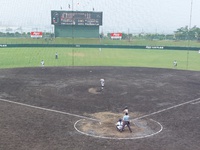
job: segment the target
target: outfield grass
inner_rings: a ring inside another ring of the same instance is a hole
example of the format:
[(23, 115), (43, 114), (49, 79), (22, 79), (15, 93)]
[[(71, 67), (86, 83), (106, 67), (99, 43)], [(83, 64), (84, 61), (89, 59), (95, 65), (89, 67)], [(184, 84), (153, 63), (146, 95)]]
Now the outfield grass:
[[(0, 58), (0, 68), (4, 68), (27, 67), (37, 67), (42, 65), (40, 63), (43, 59), (45, 62), (45, 66), (130, 66), (143, 67), (166, 68), (173, 68), (173, 61), (176, 60), (178, 61), (178, 65), (177, 69), (188, 70), (195, 70), (200, 71), (200, 54), (196, 51), (165, 50), (131, 49), (103, 49), (100, 51), (96, 48), (2, 48), (0, 51), (1, 60)], [(55, 53), (58, 52), (58, 59), (55, 59)]]

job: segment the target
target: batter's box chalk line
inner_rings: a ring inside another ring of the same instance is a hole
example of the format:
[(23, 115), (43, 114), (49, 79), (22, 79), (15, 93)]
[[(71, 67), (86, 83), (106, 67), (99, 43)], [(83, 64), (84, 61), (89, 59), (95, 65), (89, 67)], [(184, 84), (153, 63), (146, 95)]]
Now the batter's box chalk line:
[[(136, 126), (132, 133), (126, 132), (118, 132), (117, 129), (116, 130), (113, 123), (113, 127), (110, 131), (106, 129), (104, 133), (100, 132), (101, 129), (102, 131), (104, 127), (102, 127), (103, 123), (102, 123), (98, 120), (87, 118), (89, 119), (81, 119), (75, 122), (74, 126), (75, 130), (81, 134), (88, 136), (90, 136), (96, 138), (108, 139), (119, 140), (138, 139), (140, 139), (150, 137), (160, 133), (163, 129), (163, 126), (158, 122), (152, 119), (138, 119), (132, 120), (131, 124), (133, 124), (134, 125), (130, 127)], [(148, 125), (151, 124), (151, 127)], [(137, 128), (137, 132), (136, 130)]]

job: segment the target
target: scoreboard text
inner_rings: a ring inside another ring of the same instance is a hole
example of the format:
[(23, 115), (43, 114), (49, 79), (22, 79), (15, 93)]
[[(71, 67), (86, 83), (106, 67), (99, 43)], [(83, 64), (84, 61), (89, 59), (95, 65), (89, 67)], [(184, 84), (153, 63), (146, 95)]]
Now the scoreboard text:
[(97, 26), (102, 25), (102, 12), (98, 12), (76, 11), (51, 11), (51, 23), (55, 25), (80, 25), (93, 26)]

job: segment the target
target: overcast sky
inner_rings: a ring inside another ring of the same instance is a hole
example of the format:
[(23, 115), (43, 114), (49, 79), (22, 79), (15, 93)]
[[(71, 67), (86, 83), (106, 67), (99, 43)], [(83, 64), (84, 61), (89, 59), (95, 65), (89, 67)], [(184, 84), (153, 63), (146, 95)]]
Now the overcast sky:
[[(191, 24), (191, 27), (195, 26), (200, 27), (200, 0), (0, 0), (0, 27), (12, 27), (33, 28), (31, 29), (37, 28), (40, 30), (52, 30), (51, 19), (51, 10), (70, 10), (86, 11), (92, 11), (93, 7), (97, 11), (103, 11), (103, 25), (99, 28), (103, 32), (124, 32), (137, 33), (141, 32), (152, 33), (173, 33), (177, 28), (184, 27)], [(69, 9), (67, 4), (70, 4), (71, 8)], [(191, 23), (190, 20), (190, 15), (191, 17)], [(192, 14), (191, 12), (192, 7)]]

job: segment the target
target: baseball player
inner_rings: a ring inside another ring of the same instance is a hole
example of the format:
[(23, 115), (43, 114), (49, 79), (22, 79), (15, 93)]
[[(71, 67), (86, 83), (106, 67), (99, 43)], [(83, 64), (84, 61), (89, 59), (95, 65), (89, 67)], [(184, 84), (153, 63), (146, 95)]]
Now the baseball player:
[(44, 67), (44, 60), (41, 61), (41, 66)]
[(124, 114), (128, 113), (128, 107), (126, 105), (125, 108), (123, 110)]
[(175, 59), (173, 63), (174, 68), (177, 68), (177, 61)]
[(101, 90), (103, 90), (104, 89), (105, 81), (103, 78), (101, 79), (100, 80), (101, 86)]
[(121, 120), (120, 118), (116, 124), (116, 126), (117, 130), (121, 132), (123, 124), (122, 118)]
[(58, 59), (58, 53), (56, 51), (55, 55), (55, 59)]

